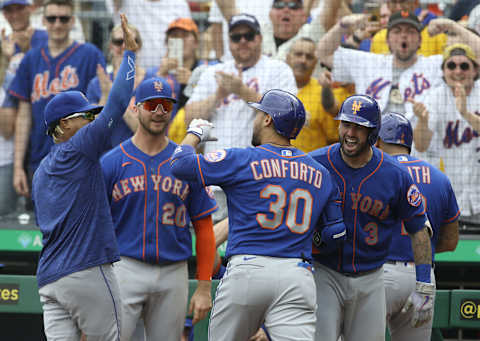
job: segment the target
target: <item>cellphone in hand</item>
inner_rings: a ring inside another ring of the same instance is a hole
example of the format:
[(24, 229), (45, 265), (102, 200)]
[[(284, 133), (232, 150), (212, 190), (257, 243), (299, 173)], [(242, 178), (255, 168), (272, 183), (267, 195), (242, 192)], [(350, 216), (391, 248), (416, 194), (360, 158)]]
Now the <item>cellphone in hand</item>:
[(169, 38), (168, 41), (168, 57), (177, 59), (178, 64), (178, 68), (183, 66), (183, 39), (179, 38)]

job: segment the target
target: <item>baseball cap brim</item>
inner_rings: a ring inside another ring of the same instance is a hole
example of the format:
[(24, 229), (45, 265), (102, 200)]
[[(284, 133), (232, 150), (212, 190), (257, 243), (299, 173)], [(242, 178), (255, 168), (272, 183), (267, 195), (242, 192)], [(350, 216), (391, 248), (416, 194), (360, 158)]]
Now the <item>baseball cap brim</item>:
[(371, 128), (375, 128), (375, 125), (371, 122), (364, 118), (360, 116), (354, 115), (340, 114), (334, 118), (335, 120), (342, 121), (350, 122), (366, 127)]

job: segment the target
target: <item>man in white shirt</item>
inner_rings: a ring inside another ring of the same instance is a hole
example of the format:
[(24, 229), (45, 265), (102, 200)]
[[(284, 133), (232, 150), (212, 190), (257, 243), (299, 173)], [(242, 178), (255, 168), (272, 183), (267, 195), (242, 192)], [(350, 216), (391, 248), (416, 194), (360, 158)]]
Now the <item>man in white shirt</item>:
[[(219, 141), (205, 143), (205, 153), (210, 153), (216, 150), (235, 147), (243, 148), (251, 145), (253, 122), (255, 115), (254, 110), (248, 106), (247, 102), (260, 102), (262, 92), (275, 88), (281, 89), (296, 94), (297, 90), (296, 82), (292, 71), (286, 63), (262, 55), (262, 37), (259, 24), (255, 17), (247, 14), (239, 14), (232, 17), (229, 23), (229, 46), (233, 59), (225, 62), (210, 66), (202, 73), (198, 83), (185, 107), (187, 125), (193, 118), (199, 118), (211, 121), (215, 125), (214, 134)], [(226, 206), (222, 204), (222, 199), (215, 195), (221, 211)], [(214, 216), (214, 222), (223, 217), (220, 213)], [(227, 215), (225, 210), (223, 216)]]

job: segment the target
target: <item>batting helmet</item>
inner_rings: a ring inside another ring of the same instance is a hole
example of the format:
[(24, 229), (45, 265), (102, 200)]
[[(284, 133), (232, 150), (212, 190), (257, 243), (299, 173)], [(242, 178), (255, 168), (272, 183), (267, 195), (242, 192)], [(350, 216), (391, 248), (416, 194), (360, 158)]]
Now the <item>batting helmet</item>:
[(365, 127), (372, 128), (368, 137), (368, 141), (370, 145), (374, 145), (377, 139), (381, 123), (381, 112), (377, 103), (374, 99), (366, 95), (353, 95), (345, 99), (338, 114), (335, 118), (337, 120), (351, 122)]
[(279, 89), (273, 89), (265, 92), (259, 103), (248, 102), (249, 106), (264, 112), (272, 117), (275, 129), (281, 135), (290, 139), (295, 139), (304, 125), (306, 117), (306, 113), (303, 104), (297, 97), (290, 93)]
[(391, 112), (383, 115), (381, 121), (381, 128), (379, 132), (379, 136), (383, 142), (399, 145), (405, 146), (411, 150), (412, 143), (413, 139), (413, 130), (410, 122), (404, 115), (397, 113)]

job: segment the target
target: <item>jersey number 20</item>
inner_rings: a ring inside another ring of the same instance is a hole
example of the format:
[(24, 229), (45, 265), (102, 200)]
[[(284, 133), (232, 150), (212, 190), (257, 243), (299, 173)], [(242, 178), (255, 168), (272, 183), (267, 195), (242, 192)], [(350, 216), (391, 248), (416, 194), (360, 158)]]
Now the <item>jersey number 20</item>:
[[(311, 220), (313, 201), (312, 196), (308, 190), (299, 188), (291, 192), (288, 197), (288, 207), (286, 207), (287, 203), (287, 194), (281, 186), (275, 185), (267, 185), (260, 193), (260, 197), (264, 199), (269, 199), (273, 196), (277, 199), (270, 203), (269, 212), (274, 215), (271, 219), (265, 213), (257, 213), (256, 218), (257, 221), (262, 228), (271, 229), (271, 230), (275, 229), (281, 225), (286, 215), (285, 223), (292, 233), (304, 234), (309, 228)], [(303, 208), (303, 212), (298, 212), (299, 204), (300, 199), (304, 202)], [(299, 213), (301, 217), (297, 217)]]

